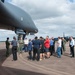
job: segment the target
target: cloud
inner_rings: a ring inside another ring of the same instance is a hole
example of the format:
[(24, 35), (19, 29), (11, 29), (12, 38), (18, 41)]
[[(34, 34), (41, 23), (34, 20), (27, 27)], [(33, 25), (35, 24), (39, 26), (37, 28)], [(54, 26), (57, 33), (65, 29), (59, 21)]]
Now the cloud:
[(13, 0), (5, 0), (5, 2), (11, 2)]
[[(41, 1), (37, 0), (18, 0), (20, 1), (16, 0), (12, 0), (13, 4), (15, 4), (26, 11), (31, 15), (33, 19), (39, 19), (51, 17), (56, 17), (61, 16), (65, 13), (61, 10), (66, 10), (62, 7), (66, 6), (65, 7), (68, 5), (64, 2), (66, 0), (60, 0), (62, 1), (58, 0), (54, 1), (56, 0), (46, 0), (48, 1), (44, 0), (39, 0)], [(18, 1), (18, 2), (17, 3), (17, 1)]]
[(15, 32), (8, 30), (4, 30), (0, 29), (0, 41), (5, 41), (8, 36), (11, 42), (12, 38), (13, 40), (13, 36), (15, 36), (16, 38), (17, 34), (16, 36)]
[(59, 36), (63, 36), (63, 32), (64, 32), (66, 36), (75, 36), (74, 31), (75, 33), (75, 0), (11, 0), (11, 3), (21, 8), (27, 12), (28, 13), (29, 13), (38, 29), (39, 29), (39, 31), (36, 35), (40, 36), (44, 36), (45, 37), (46, 35), (50, 35), (50, 37), (52, 36), (56, 37)]
[[(66, 34), (67, 34), (75, 36), (74, 34), (75, 30), (74, 31), (75, 20), (74, 22), (75, 18), (75, 14), (74, 16), (75, 12), (75, 0), (70, 1), (72, 0), (46, 0), (48, 1), (44, 0), (39, 0), (41, 1), (37, 0), (18, 0), (20, 1), (16, 0), (12, 0), (12, 3), (18, 6), (30, 14), (35, 23), (35, 24), (38, 28), (39, 30), (38, 35), (45, 35), (49, 34), (54, 36), (58, 36), (63, 34), (64, 31)], [(70, 32), (72, 31), (73, 33)]]
[(74, 0), (69, 0), (70, 2), (74, 2)]

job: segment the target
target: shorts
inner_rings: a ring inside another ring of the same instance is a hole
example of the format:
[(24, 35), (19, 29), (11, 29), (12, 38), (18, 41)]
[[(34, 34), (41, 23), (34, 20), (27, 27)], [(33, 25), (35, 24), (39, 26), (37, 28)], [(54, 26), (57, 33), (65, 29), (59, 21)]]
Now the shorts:
[(49, 52), (49, 48), (45, 48), (45, 52)]
[(40, 48), (40, 53), (44, 53), (45, 51), (45, 49), (43, 47), (41, 50)]

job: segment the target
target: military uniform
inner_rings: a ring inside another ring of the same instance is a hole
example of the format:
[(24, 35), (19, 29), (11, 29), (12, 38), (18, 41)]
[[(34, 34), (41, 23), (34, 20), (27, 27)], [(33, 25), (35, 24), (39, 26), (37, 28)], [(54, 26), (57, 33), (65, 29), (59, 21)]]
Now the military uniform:
[(7, 39), (5, 43), (6, 43), (6, 57), (10, 56), (9, 55), (9, 49), (10, 43)]
[(62, 45), (63, 51), (66, 51), (66, 47), (65, 46), (66, 42), (65, 38), (63, 41), (62, 39)]
[(23, 40), (19, 40), (18, 44), (19, 42), (19, 52), (21, 53), (24, 45), (24, 41)]

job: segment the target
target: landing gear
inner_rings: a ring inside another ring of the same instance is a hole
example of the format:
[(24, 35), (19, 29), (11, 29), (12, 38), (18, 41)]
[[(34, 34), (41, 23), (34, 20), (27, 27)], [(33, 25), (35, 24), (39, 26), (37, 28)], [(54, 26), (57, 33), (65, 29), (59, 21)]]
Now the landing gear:
[(20, 37), (22, 37), (23, 41), (26, 36), (26, 34), (18, 34), (18, 41)]
[(27, 32), (22, 30), (23, 29), (17, 29), (16, 27), (15, 32), (18, 36), (18, 41), (21, 36), (23, 40), (24, 40), (24, 39), (28, 33)]

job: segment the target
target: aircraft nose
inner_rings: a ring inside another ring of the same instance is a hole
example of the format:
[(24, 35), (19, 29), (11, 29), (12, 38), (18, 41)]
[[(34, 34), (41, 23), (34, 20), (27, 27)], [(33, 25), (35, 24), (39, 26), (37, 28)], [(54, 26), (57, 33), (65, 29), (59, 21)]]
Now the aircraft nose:
[[(29, 32), (37, 33), (38, 31), (38, 30), (34, 23), (32, 19), (28, 13), (21, 9), (16, 6), (13, 5), (9, 3), (4, 3), (0, 2), (2, 4), (0, 4), (2, 8), (2, 12), (4, 12), (1, 14), (5, 15), (4, 19), (6, 19), (7, 18), (7, 23), (9, 24), (10, 21), (10, 26), (12, 27), (16, 27), (15, 28), (24, 30), (26, 32), (31, 33)], [(12, 10), (13, 8), (14, 10), (15, 11)], [(6, 12), (6, 13), (5, 14), (5, 12)], [(8, 16), (8, 14), (9, 14), (9, 15)], [(6, 18), (5, 18), (5, 17), (6, 17)]]
[[(26, 13), (25, 15), (21, 14), (18, 14), (21, 16), (19, 20), (19, 23), (21, 23), (22, 30), (23, 29), (27, 31), (37, 33), (38, 31), (38, 29), (34, 23), (31, 17)], [(23, 16), (23, 17), (22, 18), (22, 16)]]

